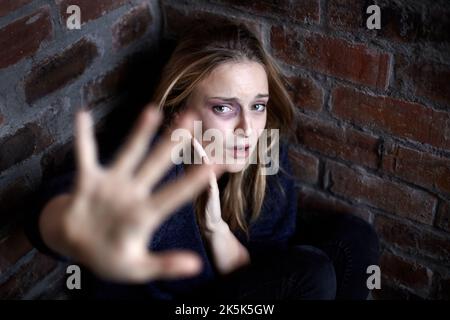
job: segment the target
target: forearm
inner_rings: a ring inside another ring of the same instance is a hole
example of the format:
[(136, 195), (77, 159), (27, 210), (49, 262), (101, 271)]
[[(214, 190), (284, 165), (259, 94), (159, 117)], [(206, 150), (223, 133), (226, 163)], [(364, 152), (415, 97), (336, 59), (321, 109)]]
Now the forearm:
[(70, 199), (70, 194), (62, 194), (53, 198), (46, 204), (41, 213), (39, 219), (39, 230), (43, 241), (46, 246), (55, 252), (64, 256), (68, 256), (69, 252), (68, 243), (68, 236), (65, 232), (63, 215), (62, 212), (67, 209)]
[(205, 237), (212, 252), (214, 262), (218, 271), (222, 274), (227, 274), (241, 267), (250, 263), (250, 257), (247, 250), (240, 242), (231, 231), (226, 223), (224, 221), (223, 223), (215, 227), (209, 231), (205, 232)]

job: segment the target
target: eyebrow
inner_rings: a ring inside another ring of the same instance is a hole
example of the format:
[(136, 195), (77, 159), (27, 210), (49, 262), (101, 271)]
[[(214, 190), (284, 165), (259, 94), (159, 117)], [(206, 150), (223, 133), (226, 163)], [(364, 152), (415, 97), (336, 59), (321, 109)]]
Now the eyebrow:
[[(239, 98), (235, 97), (223, 97), (216, 96), (212, 97), (207, 97), (206, 100), (213, 99), (218, 99), (226, 101), (240, 101)], [(269, 97), (269, 94), (257, 94), (255, 97), (255, 99)]]

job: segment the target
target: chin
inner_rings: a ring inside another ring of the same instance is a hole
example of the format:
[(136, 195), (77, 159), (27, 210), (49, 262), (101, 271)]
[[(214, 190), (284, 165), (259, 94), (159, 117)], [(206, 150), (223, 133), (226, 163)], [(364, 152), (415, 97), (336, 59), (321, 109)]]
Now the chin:
[(237, 173), (242, 171), (246, 168), (246, 164), (229, 164), (225, 166), (225, 171), (229, 173)]
[[(253, 147), (250, 151), (251, 156), (249, 157), (244, 157), (234, 158), (233, 159), (232, 154), (229, 153), (227, 159), (231, 161), (230, 163), (226, 164), (225, 165), (225, 171), (229, 173), (236, 173), (240, 172), (244, 170), (250, 165), (252, 157), (254, 154), (255, 149)], [(255, 160), (254, 158), (253, 161)]]

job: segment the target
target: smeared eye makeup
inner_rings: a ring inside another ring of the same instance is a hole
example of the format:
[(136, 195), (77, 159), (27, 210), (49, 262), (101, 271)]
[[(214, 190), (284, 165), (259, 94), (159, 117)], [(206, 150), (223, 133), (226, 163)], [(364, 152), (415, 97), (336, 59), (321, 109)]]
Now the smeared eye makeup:
[(220, 101), (210, 100), (207, 105), (212, 111), (215, 114), (222, 117), (232, 117), (236, 115), (240, 112), (240, 108), (239, 104), (235, 102), (231, 103), (225, 103), (222, 101)]
[[(224, 97), (219, 97), (215, 96), (213, 97), (205, 97), (206, 106), (211, 110), (214, 114), (223, 118), (231, 118), (239, 114), (242, 108), (239, 101), (238, 97), (230, 97), (232, 98)], [(267, 105), (267, 101), (256, 101), (248, 108), (252, 111), (262, 114), (265, 112)], [(268, 97), (268, 94), (260, 94), (255, 97), (256, 99)]]
[[(216, 114), (222, 116), (233, 116), (237, 114), (241, 111), (241, 106), (237, 103), (233, 103), (231, 104), (227, 103), (213, 102), (209, 102), (207, 106)], [(260, 113), (264, 113), (266, 109), (267, 105), (266, 103), (253, 103), (255, 104), (251, 105), (250, 110), (253, 111)]]
[(232, 107), (224, 105), (214, 105), (212, 108), (214, 112), (221, 114), (224, 114), (229, 113), (234, 111), (234, 109)]

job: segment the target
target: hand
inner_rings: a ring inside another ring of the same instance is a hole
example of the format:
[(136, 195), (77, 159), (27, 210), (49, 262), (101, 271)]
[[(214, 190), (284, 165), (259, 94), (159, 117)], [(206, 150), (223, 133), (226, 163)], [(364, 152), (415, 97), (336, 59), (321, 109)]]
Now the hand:
[[(210, 171), (209, 176), (208, 199), (205, 208), (205, 220), (203, 233), (208, 243), (212, 250), (214, 261), (218, 271), (222, 274), (226, 274), (238, 268), (250, 263), (250, 257), (248, 251), (239, 241), (231, 231), (227, 223), (223, 220), (220, 203), (220, 195), (216, 176), (213, 171)], [(192, 136), (192, 144), (195, 152), (200, 156), (204, 163), (211, 165), (211, 162), (201, 144)]]
[[(205, 226), (206, 230), (201, 230), (206, 233), (216, 232), (217, 230), (227, 228), (228, 226), (222, 218), (220, 201), (220, 197), (219, 188), (217, 182), (217, 178), (214, 171), (210, 171), (209, 176), (209, 182), (207, 191), (208, 193), (208, 198), (207, 202), (205, 206)], [(196, 138), (192, 137), (192, 144), (194, 151), (199, 155), (202, 160), (202, 162), (208, 165), (211, 165), (211, 162), (202, 146)]]
[[(162, 117), (153, 107), (149, 107), (143, 113), (129, 138), (110, 167), (101, 167), (97, 160), (97, 150), (90, 116), (85, 110), (78, 113), (76, 119), (75, 148), (78, 168), (74, 192), (50, 203), (45, 208), (40, 221), (41, 231), (60, 221), (58, 227), (64, 236), (60, 242), (43, 233), (44, 240), (59, 252), (65, 254), (88, 267), (100, 277), (111, 280), (125, 282), (143, 282), (155, 279), (187, 277), (194, 275), (200, 271), (202, 261), (194, 253), (178, 250), (160, 253), (153, 253), (148, 250), (148, 244), (154, 232), (173, 211), (189, 200), (194, 198), (207, 184), (213, 167), (208, 165), (198, 166), (183, 177), (162, 187), (159, 192), (149, 192), (171, 166), (171, 151), (175, 144), (165, 135), (149, 155), (145, 156), (149, 143)], [(189, 115), (181, 119), (179, 127), (187, 128), (193, 120)]]

